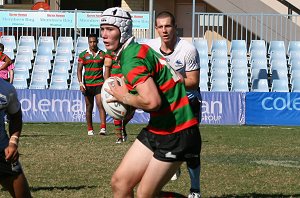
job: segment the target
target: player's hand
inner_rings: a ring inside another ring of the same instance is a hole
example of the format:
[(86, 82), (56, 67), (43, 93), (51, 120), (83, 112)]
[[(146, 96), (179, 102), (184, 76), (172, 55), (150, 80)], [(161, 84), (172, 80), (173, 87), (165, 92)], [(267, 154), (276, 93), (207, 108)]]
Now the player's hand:
[(113, 96), (113, 98), (107, 100), (108, 104), (110, 102), (115, 102), (117, 101), (122, 102), (124, 96), (129, 92), (125, 84), (124, 77), (121, 78), (121, 83), (120, 85), (116, 78), (114, 78), (114, 82), (113, 84), (109, 84), (110, 89), (105, 89), (107, 92)]
[(19, 157), (18, 148), (15, 144), (9, 143), (8, 147), (5, 148), (5, 157), (6, 161), (8, 161), (12, 163), (17, 161)]

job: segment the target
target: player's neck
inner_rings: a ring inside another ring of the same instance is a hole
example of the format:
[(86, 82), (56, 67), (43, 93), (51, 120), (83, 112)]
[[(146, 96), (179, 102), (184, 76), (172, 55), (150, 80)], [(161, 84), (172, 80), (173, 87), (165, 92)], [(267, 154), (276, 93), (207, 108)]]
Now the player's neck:
[(163, 55), (171, 55), (169, 54), (173, 53), (174, 50), (176, 45), (177, 39), (177, 37), (174, 37), (173, 39), (168, 42), (163, 42), (162, 40), (160, 50)]

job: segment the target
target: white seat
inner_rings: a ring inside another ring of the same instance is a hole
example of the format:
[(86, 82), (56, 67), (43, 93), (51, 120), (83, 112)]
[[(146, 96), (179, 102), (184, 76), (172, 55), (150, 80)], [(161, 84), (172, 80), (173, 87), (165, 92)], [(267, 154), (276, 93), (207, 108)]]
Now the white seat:
[(54, 41), (52, 36), (40, 36), (38, 42), (38, 47), (43, 47), (41, 46), (49, 48), (52, 50), (54, 50)]
[(71, 79), (70, 85), (69, 89), (72, 90), (79, 90), (80, 88), (79, 82), (77, 76), (73, 76)]
[(208, 75), (208, 71), (209, 70), (205, 69), (200, 68), (200, 84), (201, 82), (202, 81), (207, 83), (209, 80)]
[(293, 79), (291, 82), (291, 92), (300, 92), (300, 79)]
[(228, 86), (228, 82), (221, 79), (213, 79), (211, 85), (211, 91), (221, 92), (228, 91), (229, 91)]
[(248, 80), (248, 69), (246, 68), (247, 69), (243, 68), (235, 68), (231, 70), (231, 82), (234, 79), (241, 79), (249, 81)]
[(249, 53), (250, 53), (254, 50), (264, 51), (264, 54), (266, 54), (266, 45), (264, 40), (251, 40), (249, 48)]
[(52, 62), (53, 58), (53, 53), (51, 47), (52, 46), (42, 45), (37, 47), (37, 51), (36, 56), (48, 56), (49, 60), (51, 60)]
[(245, 79), (233, 78), (231, 84), (231, 91), (236, 92), (249, 92), (248, 84), (248, 80)]
[(211, 53), (213, 50), (223, 50), (227, 52), (228, 51), (227, 44), (227, 40), (223, 39), (221, 40), (213, 40), (212, 42), (211, 51), (210, 49)]
[(272, 54), (270, 53), (276, 51), (281, 51), (285, 53), (286, 53), (284, 41), (270, 41), (270, 44), (268, 50), (268, 54)]
[(251, 62), (256, 59), (265, 60), (267, 60), (266, 52), (263, 50), (252, 50), (250, 54), (250, 62)]
[(71, 51), (74, 50), (73, 39), (72, 37), (60, 36), (59, 38), (58, 36), (57, 44), (57, 48), (61, 47), (65, 47), (69, 49), (71, 49)]
[(32, 74), (31, 79), (30, 86), (29, 84), (29, 89), (47, 89), (48, 87), (48, 85), (47, 78), (44, 77), (38, 74)]
[(287, 53), (289, 56), (292, 51), (297, 51), (299, 54), (300, 50), (300, 41), (289, 41)]
[(208, 47), (207, 40), (205, 39), (195, 39), (193, 42), (193, 44), (197, 50), (199, 54), (200, 59), (204, 58), (205, 59), (207, 58), (208, 60)]
[(29, 77), (29, 70), (27, 66), (27, 65), (18, 64), (16, 65), (15, 66), (14, 71), (14, 75), (22, 74), (26, 76), (26, 79), (29, 79), (30, 75)]
[(212, 59), (211, 64), (211, 69), (218, 68), (224, 68), (228, 69), (228, 62), (227, 58), (219, 58), (217, 59)]
[(32, 69), (32, 66), (30, 57), (25, 55), (17, 55), (15, 59), (15, 66), (18, 64), (22, 65), (26, 65), (28, 69)]
[(267, 60), (265, 59), (255, 59), (251, 61), (250, 66), (251, 69), (266, 69), (267, 71)]
[(273, 68), (271, 69), (272, 77), (271, 75), (272, 79), (272, 80), (279, 79), (286, 79), (287, 81), (288, 77), (288, 72), (287, 68), (281, 69), (277, 68), (279, 69), (275, 69)]
[(241, 51), (246, 53), (247, 51), (246, 43), (245, 40), (232, 40), (231, 45), (230, 52), (232, 52), (234, 50)]
[(254, 79), (252, 82), (251, 91), (256, 92), (269, 92), (268, 80), (266, 79)]
[(289, 92), (288, 79), (278, 79), (274, 80), (273, 78), (272, 82), (271, 91), (274, 92)]
[(204, 69), (208, 69), (209, 68), (208, 64), (209, 66), (209, 62), (208, 58), (200, 58), (200, 68)]
[(226, 81), (227, 83), (228, 79), (228, 69), (226, 68), (214, 68), (216, 69), (212, 69), (211, 72), (211, 81), (216, 80), (214, 79), (219, 79), (223, 81)]
[(62, 66), (66, 68), (68, 70), (72, 69), (71, 68), (71, 65), (69, 59), (69, 57), (65, 56), (61, 55), (63, 56), (56, 56), (55, 60), (54, 61), (53, 67), (57, 67), (57, 66), (61, 67)]
[(50, 84), (49, 89), (53, 89), (64, 90), (68, 89), (67, 78), (66, 80), (63, 76), (57, 75), (55, 75), (51, 77), (51, 81)]
[(247, 55), (246, 51), (238, 50), (232, 50), (230, 56), (230, 61), (231, 63), (233, 59), (242, 59), (246, 61), (247, 61)]
[(40, 56), (36, 56), (35, 60), (34, 65), (44, 65), (49, 69), (47, 70), (51, 70), (51, 61), (49, 56), (43, 55), (38, 55)]
[(220, 59), (218, 58), (224, 59), (228, 59), (227, 52), (226, 50), (219, 49), (215, 49), (211, 51), (211, 60), (216, 59)]
[(35, 50), (36, 48), (34, 36), (20, 36), (18, 47), (23, 46), (27, 46), (31, 48), (31, 50)]
[(30, 60), (33, 60), (34, 58), (33, 51), (31, 46), (19, 46), (18, 48), (17, 55), (24, 55), (30, 57)]
[(26, 74), (16, 74), (14, 75), (13, 86), (17, 89), (27, 89), (28, 87), (27, 81)]
[(12, 50), (16, 50), (16, 41), (15, 36), (11, 35), (2, 35), (1, 38), (1, 42), (5, 47), (6, 48), (11, 48)]
[(62, 56), (68, 57), (69, 61), (73, 60), (73, 57), (71, 49), (67, 47), (57, 47), (55, 55), (55, 57)]
[(49, 76), (49, 71), (47, 67), (48, 66), (43, 65), (39, 65), (35, 64), (32, 71), (32, 76), (38, 76), (42, 77), (46, 79), (49, 79), (50, 75)]
[(236, 69), (240, 68), (243, 69), (247, 69), (248, 67), (248, 65), (247, 60), (243, 59), (233, 59), (231, 62), (231, 67), (232, 69)]

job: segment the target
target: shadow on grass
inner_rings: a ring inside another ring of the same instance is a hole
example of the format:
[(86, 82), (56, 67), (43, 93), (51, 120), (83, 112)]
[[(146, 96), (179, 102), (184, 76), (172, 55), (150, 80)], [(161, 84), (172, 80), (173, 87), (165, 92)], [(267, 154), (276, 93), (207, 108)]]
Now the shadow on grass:
[(178, 193), (172, 192), (162, 191), (160, 194), (159, 198), (187, 198), (187, 197)]
[(79, 190), (87, 188), (93, 189), (91, 188), (96, 188), (99, 186), (88, 186), (82, 185), (80, 186), (55, 186), (45, 187), (47, 186), (43, 187), (30, 187), (30, 191), (34, 192), (39, 191), (45, 191), (62, 190)]
[(267, 194), (253, 193), (249, 193), (247, 194), (240, 194), (242, 195), (231, 194), (219, 196), (211, 196), (208, 198), (287, 198), (300, 197), (300, 194), (292, 194), (288, 195), (282, 194)]

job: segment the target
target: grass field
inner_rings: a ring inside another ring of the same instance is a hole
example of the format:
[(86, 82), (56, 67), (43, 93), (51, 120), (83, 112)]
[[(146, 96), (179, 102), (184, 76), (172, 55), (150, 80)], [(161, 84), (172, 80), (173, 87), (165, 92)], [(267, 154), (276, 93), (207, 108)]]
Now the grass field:
[[(202, 154), (202, 166), (201, 185), (203, 197), (240, 197), (300, 197), (300, 127), (270, 127), (248, 126), (201, 126), (200, 127), (203, 141)], [(104, 137), (96, 135), (92, 137), (87, 136), (85, 124), (77, 123), (54, 123), (48, 124), (24, 124), (22, 137), (20, 141), (21, 162), (30, 185), (33, 197), (50, 198), (68, 197), (79, 198), (112, 197), (110, 185), (110, 177), (143, 125), (128, 125), (129, 139), (127, 143), (118, 145), (114, 143), (115, 137), (112, 131), (112, 125), (108, 125), (109, 135)], [(187, 196), (189, 188), (189, 177), (184, 163), (182, 167), (182, 174), (179, 180), (170, 182), (165, 186), (164, 191), (174, 192)], [(2, 189), (0, 193), (0, 198), (9, 197), (7, 192)]]

